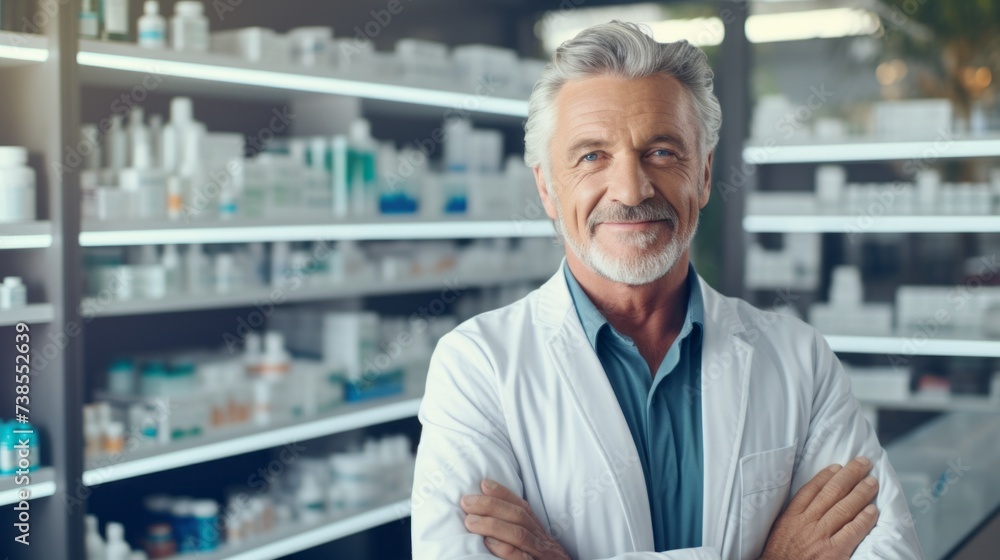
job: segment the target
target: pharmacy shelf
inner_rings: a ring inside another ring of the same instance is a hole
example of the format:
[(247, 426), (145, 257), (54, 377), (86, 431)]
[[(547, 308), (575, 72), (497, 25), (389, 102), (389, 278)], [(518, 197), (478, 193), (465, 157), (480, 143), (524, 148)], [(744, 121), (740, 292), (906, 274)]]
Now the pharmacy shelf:
[(20, 493), (25, 490), (29, 492), (28, 499), (36, 499), (53, 495), (56, 491), (55, 470), (51, 467), (46, 467), (29, 474), (29, 482), (24, 485), (17, 485), (15, 476), (0, 477), (0, 506), (10, 505), (21, 501)]
[(39, 304), (30, 304), (22, 308), (8, 309), (0, 310), (0, 326), (8, 326), (15, 325), (19, 323), (34, 324), (47, 323), (52, 321), (54, 316), (54, 308), (52, 304), (44, 303)]
[(30, 222), (0, 224), (0, 250), (8, 249), (48, 248), (52, 243), (52, 225), (50, 221), (36, 221)]
[(43, 62), (48, 59), (48, 43), (46, 37), (40, 35), (7, 31), (2, 31), (0, 35), (0, 68), (7, 67), (23, 66), (23, 65)]
[(428, 221), (418, 221), (385, 217), (378, 221), (301, 224), (280, 223), (257, 220), (231, 220), (192, 225), (175, 222), (100, 222), (86, 224), (79, 237), (80, 244), (85, 247), (205, 243), (231, 243), (326, 240), (408, 240), (545, 237), (555, 234), (550, 220), (479, 220), (459, 219)]
[(1000, 357), (1000, 340), (964, 338), (929, 338), (923, 335), (905, 336), (866, 336), (825, 334), (826, 341), (835, 352), (911, 356), (989, 357)]
[(553, 263), (551, 267), (532, 270), (503, 270), (472, 275), (455, 273), (384, 281), (372, 279), (355, 280), (338, 284), (327, 283), (302, 286), (296, 289), (284, 291), (279, 299), (275, 294), (275, 288), (267, 287), (246, 288), (226, 293), (208, 292), (201, 294), (181, 294), (158, 299), (112, 300), (104, 303), (97, 297), (85, 298), (81, 305), (81, 314), (86, 317), (105, 317), (165, 313), (253, 306), (261, 302), (288, 303), (413, 293), (443, 289), (459, 290), (541, 280), (546, 279), (554, 273), (559, 264)]
[(94, 486), (113, 481), (127, 479), (284, 445), (412, 417), (416, 415), (421, 399), (409, 395), (363, 403), (342, 404), (333, 412), (312, 419), (282, 422), (268, 427), (250, 424), (215, 431), (201, 437), (164, 445), (150, 445), (143, 449), (120, 456), (103, 456), (88, 461), (82, 478), (85, 485)]
[[(235, 544), (226, 544), (212, 552), (199, 552), (196, 557), (200, 560), (273, 560), (366, 531), (370, 529), (408, 517), (411, 510), (409, 498), (358, 513), (308, 524), (295, 523)], [(178, 555), (167, 560), (178, 560), (190, 558), (194, 555)]]
[(154, 87), (158, 92), (189, 95), (198, 93), (230, 98), (238, 97), (273, 100), (276, 92), (341, 95), (374, 100), (442, 108), (466, 108), (472, 112), (522, 118), (527, 116), (527, 100), (482, 95), (453, 89), (434, 89), (414, 86), (375, 77), (359, 77), (331, 69), (252, 63), (233, 56), (205, 53), (178, 53), (164, 49), (158, 50), (143, 49), (133, 44), (82, 40), (77, 57), (83, 85), (115, 88)]
[(743, 227), (747, 232), (760, 233), (937, 233), (987, 233), (1000, 231), (1000, 216), (938, 215), (875, 216), (857, 215), (801, 215), (772, 214), (768, 215), (746, 215), (743, 220)]
[(923, 140), (907, 140), (895, 141), (865, 138), (806, 144), (769, 146), (751, 141), (747, 142), (743, 151), (743, 160), (757, 164), (844, 162), (892, 160), (914, 160), (947, 158), (1000, 157), (1000, 136), (990, 135), (973, 137), (953, 136)]
[(857, 396), (861, 404), (879, 409), (894, 410), (952, 412), (1000, 412), (1000, 400), (982, 396), (951, 395), (947, 396), (930, 396), (917, 394), (911, 396), (905, 400), (880, 398), (865, 396)]

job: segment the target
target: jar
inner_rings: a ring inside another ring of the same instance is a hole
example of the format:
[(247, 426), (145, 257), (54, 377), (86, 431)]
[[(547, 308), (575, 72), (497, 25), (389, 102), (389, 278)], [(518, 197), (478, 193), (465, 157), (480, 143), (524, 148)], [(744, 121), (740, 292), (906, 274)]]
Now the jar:
[(203, 12), (204, 6), (201, 1), (183, 0), (176, 3), (174, 15), (171, 21), (171, 45), (174, 51), (199, 52), (207, 52), (209, 47), (209, 22)]
[(218, 517), (219, 510), (217, 502), (210, 500), (198, 500), (193, 503), (191, 508), (192, 516), (192, 532), (196, 539), (196, 550), (201, 551), (213, 551), (219, 546), (220, 536)]
[(0, 223), (22, 222), (36, 220), (35, 198), (36, 180), (35, 171), (27, 165), (28, 156), (26, 147), (0, 146)]

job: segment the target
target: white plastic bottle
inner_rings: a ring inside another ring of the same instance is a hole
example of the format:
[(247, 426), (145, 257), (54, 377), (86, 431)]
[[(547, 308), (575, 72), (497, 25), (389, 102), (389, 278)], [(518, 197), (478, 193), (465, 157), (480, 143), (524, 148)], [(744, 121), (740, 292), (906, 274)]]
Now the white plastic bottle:
[(188, 294), (198, 294), (207, 291), (209, 282), (208, 273), (208, 268), (209, 264), (208, 257), (204, 254), (201, 244), (190, 244), (185, 256), (186, 288)]
[(191, 52), (207, 52), (209, 47), (209, 23), (207, 18), (204, 14), (204, 6), (201, 1), (191, 0), (180, 0), (175, 6), (175, 12), (171, 22), (171, 45), (174, 51)]
[(93, 515), (86, 515), (85, 520), (85, 547), (87, 560), (104, 560), (106, 556), (105, 553), (105, 544), (98, 530), (98, 519)]
[(0, 309), (11, 309), (22, 308), (27, 305), (27, 290), (20, 277), (10, 276), (4, 278), (0, 287)]
[(152, 167), (153, 157), (149, 131), (141, 122), (130, 125), (129, 131), (132, 141), (132, 166), (121, 171), (119, 177), (119, 184), (122, 189), (133, 193), (134, 198), (133, 217), (145, 219), (164, 219), (167, 215), (167, 176), (163, 171)]
[(28, 155), (26, 148), (10, 146), (0, 146), (0, 223), (30, 221), (36, 218), (35, 194), (36, 186), (36, 176), (34, 170), (27, 165)]
[(159, 14), (159, 2), (156, 0), (146, 0), (144, 3), (144, 14), (139, 19), (137, 24), (138, 30), (138, 46), (146, 48), (161, 49), (166, 47), (166, 21), (164, 17)]
[(131, 549), (124, 539), (124, 528), (122, 524), (114, 522), (107, 523), (106, 531), (108, 539), (105, 554), (106, 560), (128, 560), (131, 553)]
[(129, 0), (103, 0), (102, 8), (103, 18), (103, 29), (102, 38), (106, 40), (117, 41), (128, 41), (129, 19)]
[(351, 122), (349, 140), (349, 184), (351, 213), (356, 217), (370, 216), (374, 214), (377, 205), (378, 185), (376, 174), (376, 155), (378, 148), (378, 144), (372, 137), (370, 131), (370, 123), (365, 119), (357, 119)]
[(79, 16), (79, 32), (80, 38), (87, 39), (98, 39), (100, 24), (98, 11), (95, 6), (98, 0), (82, 0)]

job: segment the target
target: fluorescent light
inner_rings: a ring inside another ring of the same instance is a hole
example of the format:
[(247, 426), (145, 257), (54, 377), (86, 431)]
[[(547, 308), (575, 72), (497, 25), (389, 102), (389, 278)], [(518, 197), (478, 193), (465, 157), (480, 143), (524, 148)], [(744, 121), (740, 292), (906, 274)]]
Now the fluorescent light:
[(86, 247), (161, 244), (222, 243), (323, 240), (369, 240), (436, 239), (515, 237), (547, 237), (555, 233), (549, 220), (533, 220), (461, 221), (395, 223), (391, 222), (375, 223), (259, 226), (171, 228), (155, 229), (128, 229), (105, 231), (81, 231), (80, 244)]
[(7, 59), (20, 60), (34, 62), (45, 62), (48, 58), (48, 50), (40, 48), (15, 46), (9, 45), (0, 45), (0, 59)]
[(790, 233), (821, 232), (854, 233), (987, 233), (1000, 231), (1000, 216), (936, 215), (899, 215), (895, 216), (839, 215), (746, 215), (743, 220), (743, 227), (748, 232)]
[(744, 148), (743, 155), (745, 161), (757, 164), (786, 163), (801, 163), (853, 161), (903, 160), (910, 159), (975, 157), (993, 157), (1000, 156), (1000, 138), (994, 137), (977, 139), (938, 138), (919, 141), (885, 141), (858, 139), (852, 142), (800, 145), (772, 146), (749, 145)]
[(417, 413), (420, 403), (419, 397), (383, 404), (375, 403), (363, 403), (367, 406), (358, 410), (348, 410), (314, 420), (308, 420), (269, 430), (249, 426), (250, 433), (226, 439), (213, 441), (210, 436), (206, 436), (204, 443), (197, 443), (192, 447), (162, 452), (139, 458), (85, 470), (82, 478), (84, 485), (93, 486), (108, 482), (130, 478), (269, 448), (281, 446), (293, 441), (301, 441), (412, 417)]
[(280, 72), (220, 65), (147, 58), (143, 57), (82, 51), (77, 54), (77, 60), (80, 65), (209, 81), (299, 91), (352, 96), (363, 98), (450, 108), (472, 106), (474, 111), (496, 114), (522, 117), (527, 116), (527, 101), (371, 82), (287, 72)]
[(721, 44), (725, 36), (724, 25), (721, 19), (717, 17), (705, 17), (685, 20), (668, 20), (648, 23), (654, 39), (659, 42), (672, 42), (680, 40), (686, 40), (695, 46), (713, 46)]
[(824, 38), (836, 38), (872, 34), (878, 30), (880, 24), (876, 15), (868, 11), (854, 8), (835, 8), (827, 9), (780, 13), (752, 15), (747, 18), (745, 29), (748, 40), (753, 43), (766, 43)]
[(1000, 357), (1000, 341), (990, 340), (949, 339), (945, 338), (934, 339), (891, 336), (824, 335), (831, 348), (837, 352), (873, 354), (970, 357)]

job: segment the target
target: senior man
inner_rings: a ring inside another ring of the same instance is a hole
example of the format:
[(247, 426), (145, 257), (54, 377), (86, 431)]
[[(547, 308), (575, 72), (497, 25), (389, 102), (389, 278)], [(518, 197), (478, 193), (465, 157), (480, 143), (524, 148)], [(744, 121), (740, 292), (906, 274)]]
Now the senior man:
[(419, 418), (423, 425), (412, 497), (412, 542), (414, 558), (595, 559), (769, 559), (922, 558), (903, 493), (871, 426), (865, 421), (838, 360), (818, 332), (796, 319), (755, 309), (741, 300), (724, 297), (704, 282), (688, 261), (700, 210), (709, 200), (711, 163), (722, 117), (705, 54), (686, 42), (658, 44), (633, 24), (614, 22), (589, 28), (559, 48), (531, 94), (525, 141), (527, 164), (532, 166), (541, 199), (567, 249), (562, 267), (543, 286), (515, 304), (472, 318), (441, 339), (433, 356)]

